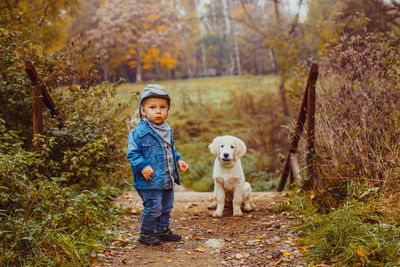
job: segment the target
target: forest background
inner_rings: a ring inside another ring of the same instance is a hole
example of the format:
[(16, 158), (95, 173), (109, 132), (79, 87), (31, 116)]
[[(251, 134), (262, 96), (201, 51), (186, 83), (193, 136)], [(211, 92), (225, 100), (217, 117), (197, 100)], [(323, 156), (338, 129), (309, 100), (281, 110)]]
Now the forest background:
[[(42, 1), (6, 0), (0, 4), (0, 56), (1, 60), (0, 147), (0, 264), (5, 265), (54, 265), (67, 263), (85, 265), (94, 260), (92, 253), (100, 249), (113, 238), (114, 230), (122, 222), (124, 212), (111, 204), (111, 200), (123, 190), (133, 189), (128, 166), (125, 158), (127, 129), (126, 121), (135, 111), (140, 90), (149, 82), (164, 84), (171, 92), (173, 100), (169, 120), (176, 138), (178, 149), (191, 165), (189, 173), (184, 175), (183, 184), (191, 190), (212, 191), (211, 167), (213, 159), (206, 148), (215, 136), (229, 133), (244, 139), (249, 149), (243, 163), (247, 178), (255, 191), (274, 190), (288, 146), (289, 136), (300, 106), (310, 62), (319, 62), (320, 70), (317, 86), (316, 145), (316, 173), (324, 187), (315, 184), (303, 193), (291, 193), (292, 199), (280, 208), (294, 210), (303, 216), (299, 223), (304, 243), (314, 245), (309, 254), (309, 260), (318, 263), (327, 258), (348, 264), (398, 264), (400, 240), (398, 213), (399, 208), (400, 148), (400, 100), (399, 69), (400, 4), (396, 1), (366, 0), (302, 0), (290, 2), (275, 0), (144, 0)], [(24, 70), (24, 60), (31, 60), (67, 122), (60, 130), (49, 113), (44, 111), (44, 134), (34, 137), (32, 126), (32, 85)], [(332, 197), (325, 188), (344, 194), (360, 196), (365, 202)], [(305, 161), (305, 144), (300, 144), (299, 154), (301, 162)], [(41, 150), (34, 151), (34, 143), (40, 143)], [(301, 174), (306, 181), (310, 179), (304, 169)], [(298, 13), (306, 7), (307, 15)]]

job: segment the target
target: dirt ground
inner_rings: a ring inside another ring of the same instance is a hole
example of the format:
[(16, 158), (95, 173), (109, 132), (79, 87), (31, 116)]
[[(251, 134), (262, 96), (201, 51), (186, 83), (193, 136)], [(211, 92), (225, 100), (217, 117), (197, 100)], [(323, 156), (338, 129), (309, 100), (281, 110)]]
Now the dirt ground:
[(127, 222), (120, 230), (119, 238), (110, 245), (108, 249), (96, 255), (102, 260), (99, 266), (251, 266), (308, 266), (301, 259), (303, 248), (296, 246), (294, 242), (297, 233), (290, 227), (294, 218), (288, 211), (278, 214), (271, 211), (272, 207), (285, 199), (283, 194), (272, 192), (261, 192), (253, 193), (252, 197), (256, 207), (254, 211), (244, 212), (244, 217), (232, 217), (232, 209), (225, 209), (223, 217), (215, 218), (211, 216), (213, 211), (207, 208), (212, 201), (212, 193), (186, 192), (175, 192), (175, 205), (171, 217), (171, 229), (182, 235), (182, 240), (178, 242), (170, 242), (154, 247), (145, 246), (137, 241), (139, 233), (140, 215), (142, 208), (140, 199), (136, 192), (128, 192), (119, 197), (115, 202), (119, 205), (132, 211)]

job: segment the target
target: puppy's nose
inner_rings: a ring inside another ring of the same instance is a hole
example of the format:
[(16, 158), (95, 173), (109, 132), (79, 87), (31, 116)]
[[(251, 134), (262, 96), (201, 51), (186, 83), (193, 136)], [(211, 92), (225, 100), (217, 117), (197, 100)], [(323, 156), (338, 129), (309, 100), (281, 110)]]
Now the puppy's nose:
[(223, 154), (225, 158), (228, 158), (229, 157), (229, 153), (225, 153)]

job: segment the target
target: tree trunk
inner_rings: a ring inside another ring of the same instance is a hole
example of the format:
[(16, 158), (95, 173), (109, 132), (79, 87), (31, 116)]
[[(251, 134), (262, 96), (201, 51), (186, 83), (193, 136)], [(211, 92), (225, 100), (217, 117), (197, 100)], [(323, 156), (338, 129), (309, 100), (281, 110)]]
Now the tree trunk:
[[(201, 40), (200, 45), (201, 51), (202, 67), (203, 75), (206, 76), (207, 76), (207, 71), (206, 62), (207, 62), (206, 58), (205, 47), (203, 42)], [(196, 10), (196, 14), (198, 25), (199, 30), (199, 34), (200, 40), (204, 37), (203, 28), (201, 25), (201, 16), (198, 5), (198, 0), (195, 0)]]
[(274, 0), (273, 3), (274, 3), (274, 7), (276, 19), (277, 25), (278, 23), (278, 28), (280, 28), (280, 21), (279, 6), (279, 0)]
[(137, 62), (136, 71), (136, 82), (142, 82), (141, 64), (141, 60), (140, 49), (139, 42), (137, 42), (136, 51), (136, 58)]
[[(242, 72), (240, 58), (240, 54), (239, 47), (238, 43), (237, 38), (235, 27), (235, 21), (233, 20), (231, 20), (232, 26), (232, 31), (234, 43), (235, 50), (236, 62), (238, 73), (239, 76), (242, 76)], [(228, 12), (231, 12), (230, 11), (231, 4), (231, 0), (227, 0), (228, 8)], [(228, 14), (230, 18), (230, 14), (228, 13)]]
[(238, 71), (238, 75), (241, 76), (242, 76), (242, 72), (240, 58), (240, 53), (238, 44), (237, 39), (235, 28), (235, 24), (233, 22), (232, 29), (234, 40), (235, 50), (236, 58), (236, 62)]
[(234, 60), (233, 55), (231, 50), (232, 50), (229, 38), (231, 33), (231, 29), (229, 13), (229, 6), (227, 2), (227, 0), (222, 0), (223, 8), (223, 15), (225, 22), (225, 41), (228, 52), (229, 61), (230, 63), (228, 67), (226, 69), (227, 74), (231, 77), (234, 73)]
[(109, 77), (109, 73), (108, 68), (109, 57), (108, 54), (105, 54), (104, 58), (104, 62), (102, 66), (103, 74), (103, 79), (104, 81), (108, 81)]
[(271, 67), (274, 72), (276, 69), (276, 64), (273, 51), (271, 48), (269, 51), (269, 55), (271, 63)]

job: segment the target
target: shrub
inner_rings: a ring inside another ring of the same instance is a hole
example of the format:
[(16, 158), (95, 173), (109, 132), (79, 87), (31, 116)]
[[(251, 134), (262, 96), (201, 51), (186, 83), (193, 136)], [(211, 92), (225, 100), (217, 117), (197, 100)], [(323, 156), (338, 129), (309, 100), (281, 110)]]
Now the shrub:
[[(320, 178), (327, 187), (333, 188), (340, 193), (362, 193), (361, 185), (371, 188), (378, 187), (380, 192), (397, 192), (400, 185), (400, 159), (399, 155), (400, 147), (399, 139), (400, 133), (400, 85), (399, 81), (400, 59), (395, 36), (382, 37), (378, 34), (368, 33), (363, 33), (356, 36), (343, 36), (337, 45), (333, 46), (327, 58), (323, 61), (317, 90), (318, 98), (316, 121), (317, 158), (315, 167)], [(322, 197), (324, 190), (317, 186), (316, 189)]]
[[(97, 84), (97, 75), (93, 68), (88, 62), (84, 63), (87, 46), (77, 40), (64, 50), (53, 54), (49, 54), (25, 38), (31, 30), (23, 25), (24, 14), (12, 9), (5, 8), (0, 10), (0, 69), (2, 73), (0, 79), (0, 175), (0, 265), (13, 266), (37, 265), (41, 266), (70, 264), (75, 265), (86, 265), (90, 263), (89, 254), (102, 248), (101, 244), (111, 238), (112, 230), (120, 223), (119, 211), (111, 205), (111, 199), (119, 190), (112, 186), (120, 186), (125, 183), (122, 177), (127, 168), (125, 160), (126, 134), (123, 119), (120, 114), (125, 106), (118, 105), (114, 99), (115, 88), (120, 84), (111, 85), (106, 83)], [(54, 127), (54, 120), (44, 108), (44, 133), (35, 137), (34, 141), (40, 143), (40, 149), (36, 152), (32, 152), (32, 109), (31, 84), (24, 70), (24, 61), (27, 58), (31, 59), (37, 71), (53, 97), (57, 107), (66, 118), (65, 126), (61, 129)]]
[(88, 262), (90, 253), (101, 248), (101, 243), (112, 237), (110, 234), (107, 238), (106, 230), (114, 229), (121, 220), (117, 210), (113, 208), (110, 202), (111, 195), (116, 193), (104, 187), (97, 193), (89, 191), (74, 192), (71, 187), (61, 187), (59, 182), (66, 178), (62, 176), (58, 177), (48, 176), (48, 174), (56, 172), (60, 167), (60, 162), (53, 161), (49, 156), (54, 145), (54, 138), (38, 137), (42, 144), (41, 153), (30, 152), (23, 149), (21, 140), (14, 131), (6, 130), (4, 120), (0, 120), (0, 243), (1, 265), (55, 265), (67, 262), (78, 265), (82, 265)]

